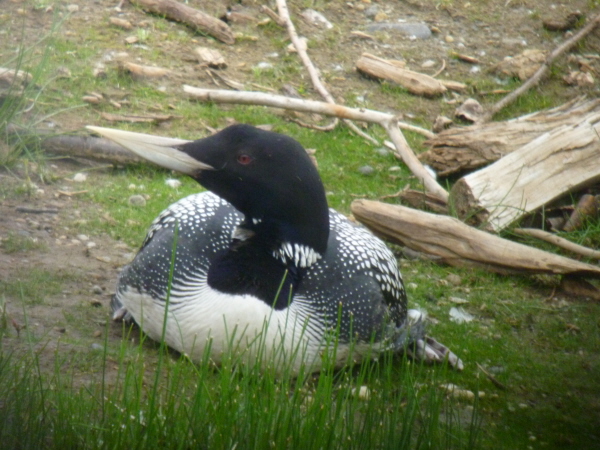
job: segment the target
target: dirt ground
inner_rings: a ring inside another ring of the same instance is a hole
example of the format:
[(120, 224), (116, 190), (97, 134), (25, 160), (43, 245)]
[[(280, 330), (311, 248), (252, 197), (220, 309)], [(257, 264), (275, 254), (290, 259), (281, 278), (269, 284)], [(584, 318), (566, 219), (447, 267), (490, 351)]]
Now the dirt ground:
[[(404, 59), (412, 69), (434, 74), (445, 60), (446, 69), (440, 77), (459, 81), (470, 80), (483, 76), (494, 79), (488, 71), (494, 63), (529, 48), (552, 50), (562, 39), (562, 33), (550, 33), (542, 29), (541, 20), (553, 17), (561, 19), (577, 9), (591, 15), (587, 0), (554, 1), (527, 0), (505, 1), (373, 1), (318, 1), (319, 10), (335, 27), (332, 32), (297, 18), (302, 2), (292, 2), (291, 10), (301, 35), (310, 36), (312, 60), (321, 71), (334, 97), (339, 98), (350, 92), (355, 93), (357, 104), (381, 110), (400, 111), (396, 96), (388, 96), (373, 81), (364, 79), (354, 71), (354, 62), (363, 51), (386, 58)], [(21, 328), (26, 326), (35, 336), (42, 366), (53, 367), (56, 348), (101, 348), (108, 315), (108, 305), (119, 269), (131, 259), (135, 250), (102, 235), (81, 236), (72, 231), (71, 224), (95, 209), (83, 196), (64, 194), (78, 189), (63, 178), (79, 169), (77, 163), (62, 161), (49, 167), (58, 182), (38, 186), (40, 190), (29, 195), (17, 194), (24, 183), (24, 172), (18, 168), (11, 171), (0, 171), (0, 280), (11, 286), (0, 297), (5, 304), (9, 325), (2, 345), (18, 352), (26, 348)], [(168, 56), (164, 64), (178, 75), (166, 83), (166, 89), (179, 90), (182, 83), (215, 88), (212, 78), (191, 63), (190, 49), (197, 45), (212, 45), (214, 41), (192, 33), (183, 26), (146, 13), (126, 3), (120, 13), (114, 10), (118, 0), (55, 2), (7, 0), (2, 3), (0, 30), (14, 18), (23, 19), (27, 40), (51, 26), (53, 11), (71, 9), (71, 15), (59, 32), (65, 39), (77, 41), (81, 27), (98, 26), (98, 35), (105, 46), (108, 39), (114, 39), (115, 31), (108, 24), (108, 17), (119, 16), (153, 33), (176, 33), (179, 39), (152, 40), (152, 49)], [(281, 35), (247, 24), (231, 23), (233, 30), (248, 36), (259, 36), (259, 40), (241, 39), (234, 45), (215, 44), (230, 65), (226, 77), (251, 84), (252, 69), (262, 62), (272, 63), (295, 56), (282, 54), (275, 44)], [(418, 40), (377, 33), (374, 39), (359, 39), (351, 31), (363, 31), (376, 20), (367, 16), (368, 7), (378, 20), (391, 21), (424, 22), (435, 32), (428, 40)], [(444, 100), (422, 99), (412, 103), (405, 115), (431, 124), (438, 113), (453, 110), (455, 97), (450, 95)], [(80, 130), (90, 119), (89, 114), (65, 113), (52, 118), (58, 129), (66, 131)], [(245, 14), (261, 19), (260, 2), (244, 1), (233, 6)], [(307, 87), (311, 98), (319, 98), (311, 89), (306, 73), (287, 73), (295, 88)], [(189, 2), (190, 6), (204, 5), (207, 12), (217, 15), (225, 13), (222, 2)], [(479, 58), (480, 64), (468, 64), (449, 57), (453, 50)], [(62, 286), (57, 292), (44, 284), (44, 272), (61, 278)], [(18, 280), (27, 278), (33, 272), (40, 272), (40, 282), (34, 286), (19, 286)], [(7, 251), (8, 241), (26, 241), (32, 244), (28, 250)], [(0, 36), (14, 46), (23, 37), (7, 28)], [(109, 326), (111, 339), (121, 339), (121, 327)], [(128, 52), (144, 62), (144, 49), (132, 48)], [(42, 291), (43, 301), (31, 300), (31, 289)], [(127, 33), (121, 32), (113, 43), (118, 51)], [(577, 88), (564, 89), (565, 99), (575, 97)], [(1, 46), (0, 60), (8, 55), (7, 46)], [(100, 60), (102, 52), (96, 52), (95, 61)], [(600, 33), (591, 38), (598, 44)], [(27, 212), (17, 207), (26, 207), (35, 212)], [(19, 293), (26, 293), (23, 305)], [(94, 46), (92, 41), (80, 45)]]

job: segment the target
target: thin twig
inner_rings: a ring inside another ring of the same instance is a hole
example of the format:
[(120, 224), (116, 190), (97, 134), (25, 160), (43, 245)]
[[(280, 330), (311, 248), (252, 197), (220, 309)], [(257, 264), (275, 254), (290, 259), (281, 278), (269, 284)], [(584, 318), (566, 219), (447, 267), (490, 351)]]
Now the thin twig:
[(477, 366), (486, 376), (495, 386), (502, 390), (507, 390), (507, 386), (500, 382), (491, 374), (487, 371), (478, 363), (476, 363)]
[(282, 27), (286, 27), (286, 22), (276, 13), (271, 9), (268, 7), (264, 5), (260, 6), (260, 11), (264, 13), (268, 16), (278, 25)]
[(514, 230), (515, 233), (520, 235), (529, 236), (545, 241), (565, 250), (586, 257), (596, 259), (600, 259), (600, 252), (578, 244), (576, 244), (566, 239), (545, 231), (539, 229), (529, 228), (519, 228)]
[(432, 78), (436, 78), (439, 75), (444, 71), (446, 67), (446, 63), (445, 59), (443, 59), (441, 68), (432, 75)]
[[(294, 25), (290, 17), (288, 8), (285, 0), (277, 0), (277, 4), (279, 16), (285, 23), (291, 40), (298, 54), (309, 74), (314, 87), (327, 102), (334, 104), (336, 103), (334, 99), (322, 83), (317, 70), (310, 59), (298, 36)], [(378, 141), (361, 130), (351, 121), (344, 119), (344, 122), (349, 128), (360, 136), (368, 140), (373, 144), (378, 145)], [(339, 120), (336, 116), (333, 124), (328, 125), (326, 129), (335, 129)]]
[(484, 121), (488, 121), (498, 112), (539, 82), (543, 75), (548, 71), (550, 66), (554, 60), (568, 50), (580, 40), (594, 30), (600, 23), (600, 13), (583, 28), (569, 39), (562, 44), (549, 54), (542, 66), (522, 85), (517, 89), (492, 106), (484, 117)]

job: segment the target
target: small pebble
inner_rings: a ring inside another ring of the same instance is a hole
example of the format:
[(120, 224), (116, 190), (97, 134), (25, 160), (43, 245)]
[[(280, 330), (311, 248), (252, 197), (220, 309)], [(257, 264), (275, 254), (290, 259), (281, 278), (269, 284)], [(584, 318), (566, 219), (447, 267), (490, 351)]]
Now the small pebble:
[(172, 188), (176, 189), (180, 187), (182, 183), (179, 180), (175, 179), (167, 179), (165, 182), (166, 185)]
[(388, 156), (390, 152), (385, 148), (381, 147), (381, 148), (376, 149), (377, 154), (384, 157)]
[(141, 195), (132, 195), (129, 199), (128, 201), (130, 205), (135, 206), (141, 207), (146, 206), (146, 199)]
[(259, 62), (256, 67), (259, 69), (268, 69), (273, 68), (273, 65), (271, 63), (267, 62)]
[(462, 281), (461, 277), (455, 274), (449, 274), (446, 278), (447, 281), (456, 286), (457, 286), (461, 285)]
[(97, 343), (92, 343), (91, 345), (91, 349), (94, 350), (103, 350), (104, 348), (103, 346)]
[(90, 238), (86, 235), (80, 234), (81, 235), (77, 235), (77, 239), (79, 239), (81, 241), (88, 241), (89, 239)]
[(71, 13), (78, 12), (79, 10), (79, 6), (75, 4), (71, 4), (67, 6), (67, 11)]
[(85, 182), (87, 179), (87, 174), (83, 173), (78, 173), (74, 175), (73, 180), (75, 182)]
[(445, 39), (444, 37), (446, 43), (452, 43), (454, 42), (454, 38), (452, 36), (448, 35), (446, 37), (445, 35)]
[(372, 175), (375, 173), (375, 169), (372, 167), (368, 165), (364, 165), (366, 166), (361, 166), (358, 170), (359, 173), (363, 175), (368, 176)]
[(101, 287), (97, 285), (94, 285), (91, 290), (93, 294), (99, 295), (103, 293), (103, 291)]

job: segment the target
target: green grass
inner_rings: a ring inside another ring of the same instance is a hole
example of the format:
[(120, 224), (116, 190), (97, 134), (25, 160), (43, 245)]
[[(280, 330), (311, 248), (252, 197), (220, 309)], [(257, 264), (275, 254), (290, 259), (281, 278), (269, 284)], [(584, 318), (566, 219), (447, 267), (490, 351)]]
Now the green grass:
[(0, 241), (0, 247), (4, 253), (9, 254), (34, 251), (47, 251), (47, 245), (43, 242), (35, 239), (29, 236), (16, 233), (9, 233), (8, 236)]
[[(83, 385), (72, 364), (66, 364), (57, 347), (55, 369), (50, 373), (41, 374), (33, 347), (24, 355), (0, 353), (0, 437), (5, 448), (262, 448), (475, 448), (477, 441), (477, 411), (447, 399), (435, 388), (446, 375), (443, 367), (434, 370), (406, 362), (394, 363), (385, 357), (378, 363), (365, 363), (351, 370), (335, 371), (327, 370), (318, 377), (307, 376), (299, 381), (286, 373), (259, 372), (256, 367), (234, 365), (226, 359), (222, 367), (216, 368), (209, 364), (192, 364), (186, 359), (159, 350), (158, 356), (148, 353), (141, 344), (131, 352), (126, 340), (115, 346), (106, 339), (103, 356), (96, 360), (96, 370), (89, 374)], [(370, 384), (369, 398), (361, 398), (354, 392), (366, 383)], [(118, 366), (117, 374), (108, 375), (113, 365)]]

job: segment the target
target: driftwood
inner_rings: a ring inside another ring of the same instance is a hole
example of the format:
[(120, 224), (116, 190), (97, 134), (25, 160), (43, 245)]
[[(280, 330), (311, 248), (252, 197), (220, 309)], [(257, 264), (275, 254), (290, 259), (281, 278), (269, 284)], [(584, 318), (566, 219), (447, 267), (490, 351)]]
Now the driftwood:
[(394, 62), (377, 57), (368, 53), (363, 53), (356, 64), (357, 70), (369, 76), (394, 82), (402, 86), (415, 95), (432, 96), (443, 94), (447, 89), (441, 82), (427, 75), (411, 71)]
[(461, 219), (487, 226), (490, 230), (499, 231), (526, 214), (564, 194), (582, 187), (600, 178), (600, 113), (578, 125), (564, 125), (538, 138), (487, 167), (461, 178), (453, 187), (450, 194), (450, 201)]
[(101, 162), (113, 164), (127, 164), (138, 163), (147, 161), (137, 157), (122, 147), (106, 139), (93, 137), (60, 135), (41, 139), (40, 144), (41, 148), (45, 151), (53, 154), (63, 156), (84, 158)]
[(133, 4), (137, 5), (148, 12), (164, 16), (169, 19), (184, 23), (199, 32), (208, 34), (227, 44), (235, 44), (235, 38), (229, 26), (222, 21), (203, 12), (173, 0), (131, 0)]
[(600, 99), (586, 100), (579, 98), (552, 109), (538, 112), (504, 122), (493, 122), (465, 127), (457, 127), (444, 130), (424, 143), (431, 148), (419, 156), (422, 162), (429, 165), (441, 176), (447, 176), (455, 173), (478, 168), (493, 162), (525, 145), (541, 135), (563, 125), (577, 125), (600, 112)]
[(447, 201), (448, 193), (438, 183), (435, 179), (423, 166), (409, 146), (399, 129), (400, 125), (396, 117), (390, 114), (372, 110), (351, 108), (339, 105), (315, 101), (298, 99), (259, 92), (236, 92), (225, 90), (217, 90), (205, 89), (184, 85), (183, 90), (195, 99), (208, 102), (260, 105), (281, 108), (289, 110), (321, 114), (354, 120), (359, 120), (378, 124), (385, 128), (396, 149), (405, 163), (417, 178), (422, 181), (427, 191), (443, 201)]
[(154, 123), (152, 124), (161, 123), (175, 118), (177, 117), (173, 115), (157, 114), (135, 115), (122, 115), (109, 113), (105, 112), (100, 112), (101, 117), (108, 121), (113, 122), (143, 123)]
[(31, 74), (25, 71), (21, 70), (17, 70), (5, 68), (0, 67), (0, 87), (6, 88), (15, 84), (20, 84), (25, 85), (30, 82), (34, 78)]
[(127, 61), (119, 60), (117, 63), (120, 70), (129, 74), (136, 78), (159, 78), (173, 74), (170, 70), (164, 68), (152, 66), (141, 65), (137, 64)]
[(9, 124), (6, 128), (7, 135), (11, 138), (17, 138), (21, 140), (32, 141), (37, 141), (41, 149), (45, 152), (60, 156), (84, 158), (104, 163), (119, 164), (130, 164), (134, 163), (147, 162), (147, 160), (139, 158), (132, 153), (121, 146), (106, 139), (94, 137), (69, 135), (53, 135), (47, 130), (36, 130), (30, 131), (17, 126), (13, 124)]
[(199, 63), (215, 69), (223, 69), (227, 68), (227, 64), (224, 58), (221, 53), (217, 50), (206, 47), (196, 47), (194, 50), (195, 55), (198, 59)]
[(523, 228), (513, 229), (516, 234), (533, 237), (544, 241), (575, 254), (589, 258), (600, 259), (600, 252), (574, 243), (557, 235), (538, 229)]
[(377, 234), (391, 241), (408, 247), (414, 250), (438, 257), (440, 262), (459, 267), (476, 267), (502, 274), (533, 274), (537, 273), (558, 274), (569, 274), (595, 278), (600, 278), (600, 268), (595, 266), (577, 261), (507, 240), (471, 227), (452, 217), (432, 214), (401, 206), (366, 200), (355, 200), (351, 207), (354, 216)]
[(563, 227), (563, 231), (569, 232), (574, 231), (583, 227), (585, 222), (596, 219), (598, 215), (600, 205), (599, 204), (599, 197), (589, 194), (585, 194), (579, 200), (572, 214)]

